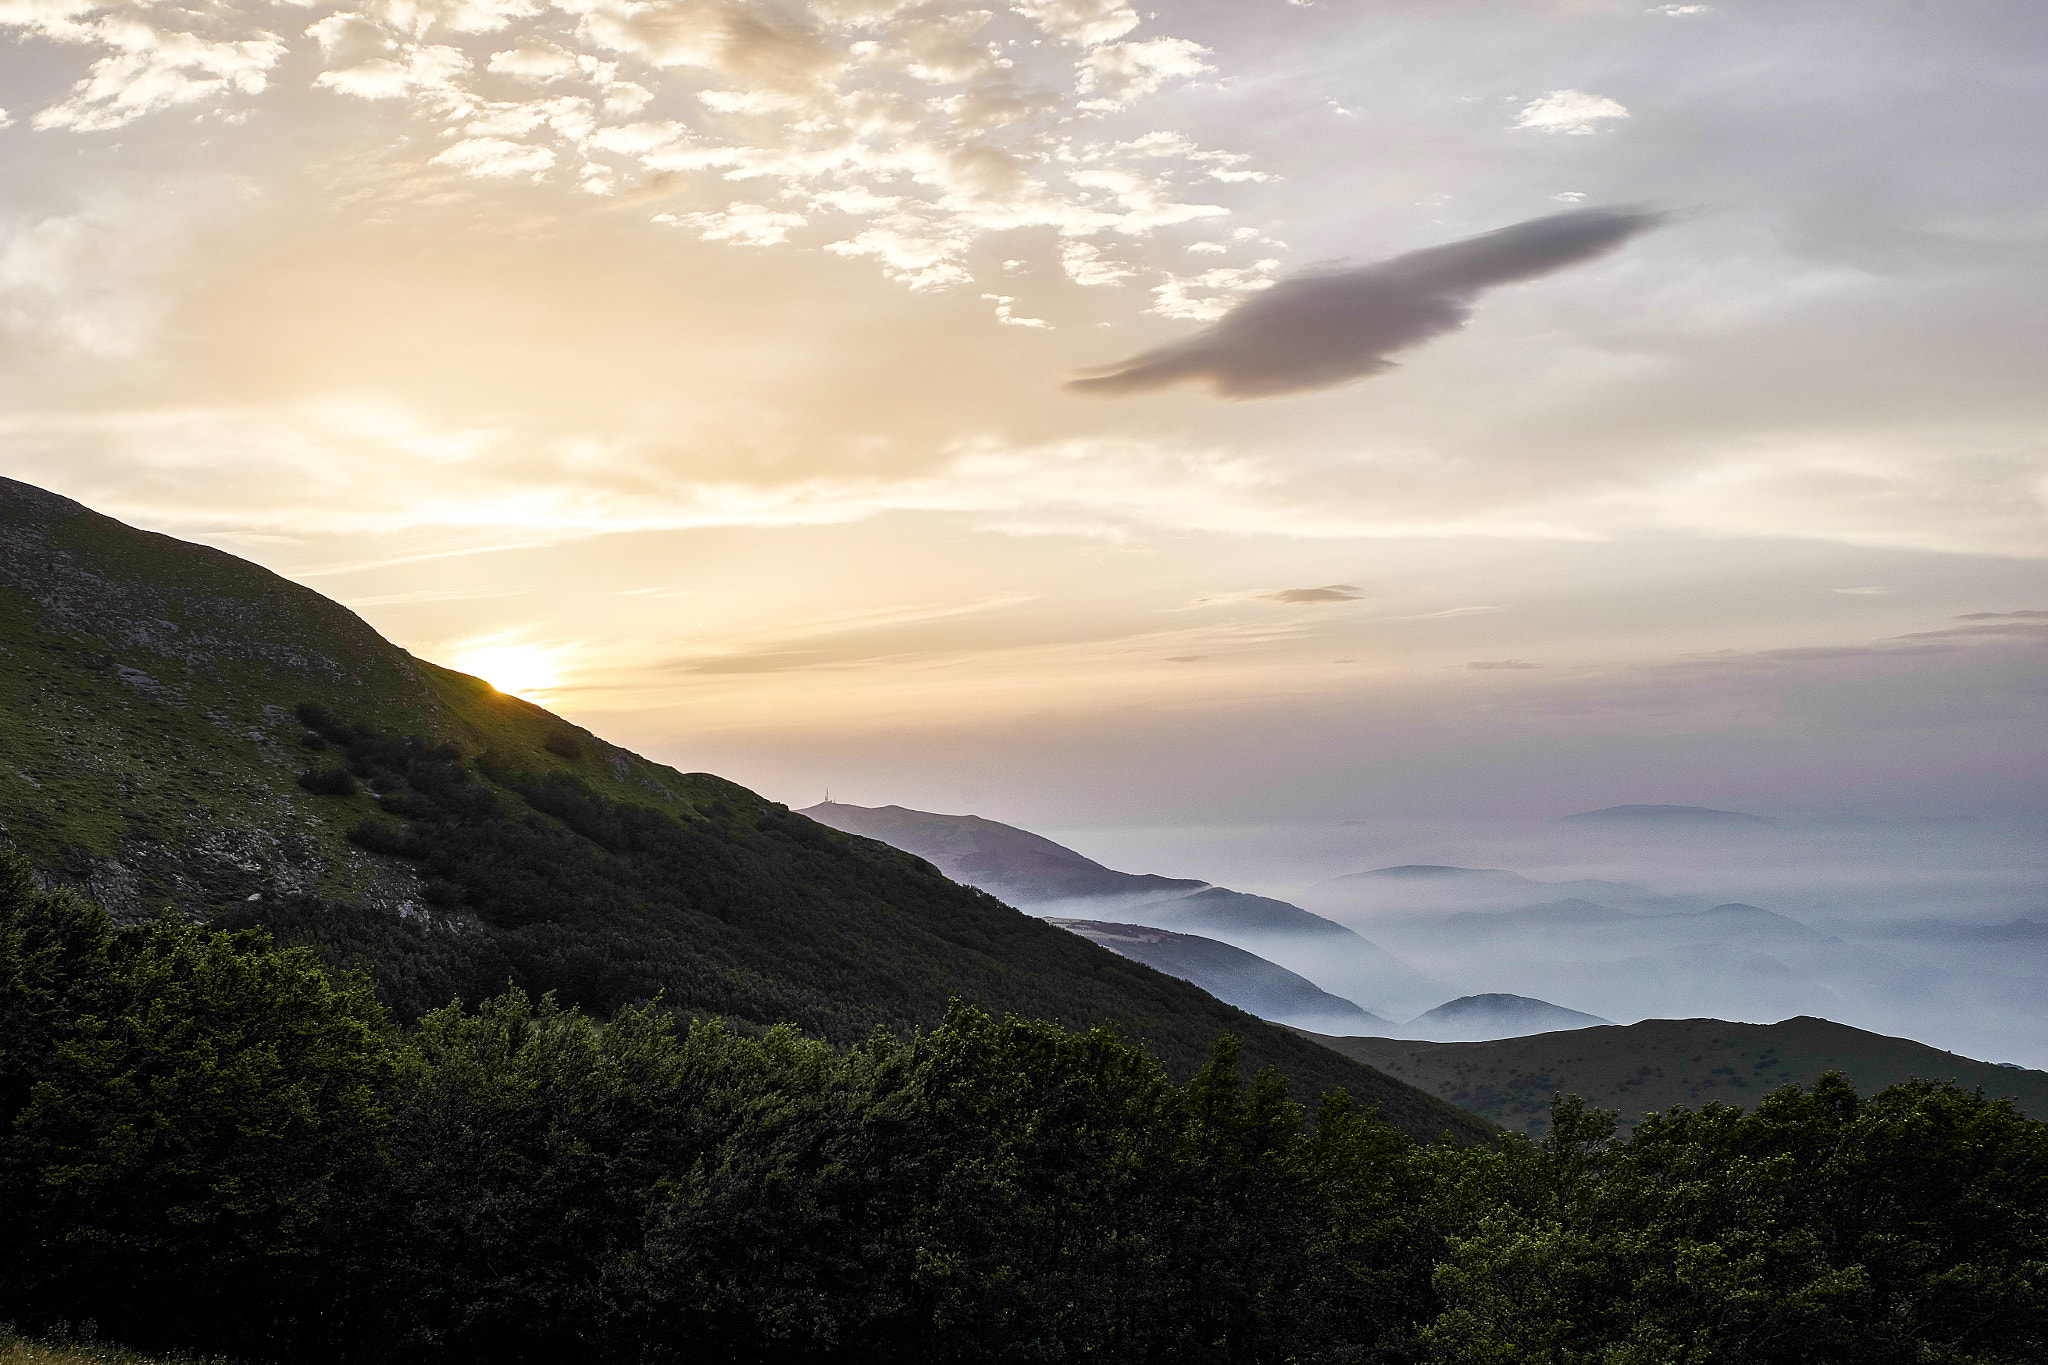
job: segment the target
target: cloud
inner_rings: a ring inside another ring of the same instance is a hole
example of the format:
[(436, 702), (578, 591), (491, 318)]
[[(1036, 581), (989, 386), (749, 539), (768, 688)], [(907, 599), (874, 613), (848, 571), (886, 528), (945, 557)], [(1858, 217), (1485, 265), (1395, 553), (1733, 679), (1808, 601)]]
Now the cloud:
[(465, 139), (447, 148), (432, 159), (434, 163), (451, 166), (475, 176), (491, 178), (540, 178), (555, 162), (557, 155), (550, 149), (493, 137)]
[(1517, 671), (1539, 669), (1541, 665), (1514, 659), (1505, 660), (1473, 661), (1464, 665), (1468, 670), (1490, 671), (1496, 670), (1509, 671)]
[(1311, 604), (1359, 600), (1364, 594), (1354, 585), (1338, 584), (1311, 588), (1297, 588), (1261, 595), (1259, 599), (1289, 604)]
[(1452, 618), (1469, 615), (1495, 612), (1505, 610), (1505, 607), (1498, 605), (1474, 605), (1451, 608), (1417, 615), (1394, 618), (1401, 620), (1427, 620)]
[(1562, 134), (1585, 135), (1597, 132), (1600, 122), (1630, 117), (1629, 110), (1614, 100), (1571, 89), (1554, 90), (1525, 106), (1510, 127)]
[(1987, 638), (1997, 640), (2040, 640), (2048, 643), (2048, 611), (2024, 610), (2009, 612), (1980, 612), (1963, 614), (1954, 619), (1973, 623), (1892, 637), (1901, 640), (1937, 640)]
[(1389, 355), (1460, 327), (1469, 319), (1472, 301), (1486, 289), (1543, 275), (1594, 258), (1661, 222), (1664, 215), (1644, 210), (1595, 208), (1538, 218), (1448, 245), (1420, 250), (1364, 267), (1314, 272), (1285, 279), (1233, 307), (1210, 328), (1186, 341), (1145, 353), (1065, 386), (1073, 391), (1113, 395), (1149, 392), (1185, 381), (1206, 382), (1220, 398), (1264, 398), (1322, 389), (1383, 373), (1394, 365)]
[(807, 225), (807, 219), (799, 214), (778, 212), (761, 205), (733, 202), (724, 211), (681, 215), (659, 214), (653, 221), (696, 229), (704, 239), (759, 247), (779, 244), (787, 241), (789, 232)]
[[(293, 0), (308, 13), (296, 32), (272, 32), (280, 8), (267, 0), (229, 0), (181, 9), (137, 0), (0, 0), (0, 29), (91, 52), (68, 96), (32, 115), (36, 128), (102, 132), (172, 109), (240, 121), (254, 100), (303, 111), (303, 95), (397, 105), (423, 130), (392, 141), (388, 169), (415, 171), (419, 160), (472, 181), (527, 180), (632, 200), (642, 190), (682, 201), (662, 221), (738, 247), (800, 246), (873, 261), (886, 276), (920, 291), (971, 284), (970, 253), (991, 234), (1041, 227), (1080, 251), (1067, 263), (1083, 284), (1117, 283), (1129, 272), (1116, 253), (1159, 230), (1228, 213), (1220, 204), (1191, 201), (1190, 188), (1266, 179), (1238, 153), (1202, 148), (1183, 135), (1155, 128), (1128, 142), (1090, 140), (1089, 131), (1134, 102), (1209, 71), (1209, 48), (1171, 35), (1125, 40), (1140, 18), (1117, 0), (1025, 0), (1003, 7), (950, 7), (904, 0), (406, 0), (343, 8), (324, 0)], [(720, 209), (733, 180), (758, 186), (743, 203)], [(655, 102), (671, 117), (655, 124), (633, 122)], [(1109, 253), (1076, 239), (1121, 236)]]

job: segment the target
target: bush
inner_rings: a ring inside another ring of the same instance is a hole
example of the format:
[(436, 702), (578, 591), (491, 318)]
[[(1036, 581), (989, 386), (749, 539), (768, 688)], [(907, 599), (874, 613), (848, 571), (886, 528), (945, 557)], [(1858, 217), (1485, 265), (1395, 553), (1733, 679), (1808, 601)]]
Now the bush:
[(573, 762), (581, 759), (584, 747), (575, 735), (565, 732), (556, 732), (548, 737), (544, 744), (545, 751)]
[(356, 777), (346, 769), (337, 767), (307, 771), (299, 776), (298, 785), (305, 790), (317, 795), (340, 797), (353, 797), (359, 790)]
[(364, 820), (352, 827), (347, 834), (348, 841), (373, 853), (392, 855), (405, 854), (412, 847), (402, 828), (380, 820)]

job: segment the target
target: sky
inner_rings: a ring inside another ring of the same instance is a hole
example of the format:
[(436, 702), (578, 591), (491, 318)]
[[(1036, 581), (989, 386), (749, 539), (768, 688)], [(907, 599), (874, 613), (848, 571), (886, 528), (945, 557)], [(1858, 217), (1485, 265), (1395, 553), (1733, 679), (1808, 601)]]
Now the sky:
[(139, 525), (232, 550), (342, 601), (418, 655), (477, 673), (661, 761), (731, 777), (797, 807), (821, 799), (979, 813), (1037, 828), (1205, 829), (1413, 818), (1532, 819), (1629, 802), (1697, 804), (1789, 817), (2006, 816), (2047, 806), (2048, 450), (2048, 12), (2034, 0), (1728, 0), (1713, 5), (1557, 0), (1020, 0), (1010, 5), (851, 0), (393, 0), (365, 4), (0, 0), (0, 400), (0, 470)]

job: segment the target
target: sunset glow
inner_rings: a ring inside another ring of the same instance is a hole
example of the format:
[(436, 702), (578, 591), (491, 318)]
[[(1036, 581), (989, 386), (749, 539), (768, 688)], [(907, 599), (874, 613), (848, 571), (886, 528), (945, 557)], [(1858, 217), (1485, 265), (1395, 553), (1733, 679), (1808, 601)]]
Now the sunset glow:
[(1999, 805), (2039, 791), (2030, 725), (2048, 594), (2043, 448), (2043, 273), (2037, 5), (1479, 0), (1402, 4), (1068, 0), (971, 7), (944, 0), (677, 0), (277, 7), (25, 2), (0, 12), (0, 153), (11, 201), (0, 235), (0, 470), (143, 526), (220, 545), (338, 598), (398, 642), (686, 768), (712, 768), (774, 794), (954, 804), (973, 785), (990, 814), (1053, 820), (1323, 819), (1335, 810), (1562, 810), (1660, 795), (1713, 805)]
[(484, 643), (457, 648), (446, 661), (447, 666), (483, 679), (499, 691), (542, 703), (561, 682), (562, 674), (558, 652), (541, 646), (513, 643)]

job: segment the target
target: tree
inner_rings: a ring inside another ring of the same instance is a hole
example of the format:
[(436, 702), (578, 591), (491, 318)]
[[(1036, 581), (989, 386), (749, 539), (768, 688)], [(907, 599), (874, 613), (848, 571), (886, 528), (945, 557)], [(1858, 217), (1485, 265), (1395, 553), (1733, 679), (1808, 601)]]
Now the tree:
[(115, 1335), (140, 1343), (205, 1340), (214, 1345), (270, 1345), (271, 1325), (297, 1311), (297, 1301), (326, 1292), (338, 1231), (330, 1217), (338, 1191), (359, 1183), (381, 1162), (398, 1054), (380, 1008), (363, 982), (332, 983), (309, 950), (275, 950), (263, 932), (215, 933), (167, 917), (115, 930), (100, 909), (67, 895), (41, 893), (16, 863), (0, 871), (0, 1019), (9, 1025), (0, 1082), (0, 1200), (13, 1214), (0, 1254), (5, 1310), (25, 1323), (92, 1316)]

